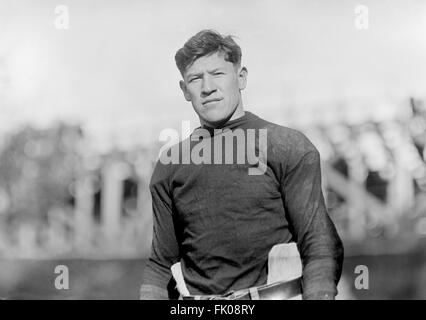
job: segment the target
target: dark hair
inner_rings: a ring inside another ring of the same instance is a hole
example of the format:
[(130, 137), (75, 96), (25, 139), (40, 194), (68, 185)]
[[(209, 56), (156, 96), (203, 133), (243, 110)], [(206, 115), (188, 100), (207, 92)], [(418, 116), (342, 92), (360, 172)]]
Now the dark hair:
[(175, 57), (176, 64), (182, 76), (187, 67), (188, 67), (197, 59), (204, 56), (212, 54), (216, 52), (221, 52), (225, 54), (225, 60), (231, 62), (235, 65), (241, 65), (241, 55), (242, 57), (241, 49), (238, 44), (234, 41), (232, 36), (224, 36), (213, 30), (202, 30), (189, 39), (184, 45), (183, 47), (176, 52)]

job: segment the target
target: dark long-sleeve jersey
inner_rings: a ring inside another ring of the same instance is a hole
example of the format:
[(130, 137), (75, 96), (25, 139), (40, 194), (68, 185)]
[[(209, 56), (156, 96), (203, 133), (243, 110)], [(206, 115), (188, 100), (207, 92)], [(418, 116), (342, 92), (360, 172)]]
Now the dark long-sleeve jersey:
[[(249, 174), (248, 169), (256, 167), (248, 158), (252, 145), (248, 139), (244, 142), (233, 139), (232, 149), (227, 148), (224, 143), (220, 149), (214, 141), (221, 138), (222, 132), (205, 127), (210, 135), (203, 135), (204, 149), (197, 145), (198, 139), (189, 138), (189, 149), (185, 149), (183, 142), (169, 149), (167, 155), (179, 155), (179, 160), (171, 163), (157, 162), (150, 184), (153, 206), (153, 236), (151, 254), (144, 273), (140, 298), (157, 299), (167, 298), (167, 288), (172, 278), (170, 266), (180, 260), (185, 281), (191, 294), (221, 294), (234, 290), (265, 284), (267, 279), (268, 253), (275, 244), (296, 241), (301, 256), (303, 269), (302, 277), (303, 299), (333, 297), (337, 294), (337, 284), (340, 278), (343, 260), (343, 245), (326, 210), (321, 186), (320, 154), (307, 137), (298, 131), (268, 122), (247, 111), (244, 116), (226, 123), (221, 129), (230, 130), (225, 132), (235, 133), (237, 129), (244, 132), (246, 138), (252, 136), (248, 132), (255, 129), (255, 151), (259, 154), (266, 149), (266, 155), (262, 158), (266, 166), (257, 174)], [(260, 129), (267, 133), (267, 139), (260, 140)], [(225, 159), (230, 151), (233, 155), (232, 163)], [(205, 161), (194, 160), (193, 155), (202, 156)], [(239, 157), (238, 152), (245, 154), (244, 161)], [(188, 160), (188, 150), (191, 151), (189, 164)]]

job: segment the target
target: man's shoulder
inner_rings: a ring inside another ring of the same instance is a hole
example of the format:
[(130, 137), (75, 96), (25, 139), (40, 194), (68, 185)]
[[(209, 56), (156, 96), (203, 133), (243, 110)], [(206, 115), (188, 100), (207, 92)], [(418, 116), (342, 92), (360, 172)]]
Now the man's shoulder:
[(290, 153), (298, 155), (302, 155), (312, 151), (316, 153), (317, 149), (310, 140), (304, 133), (297, 129), (274, 123), (265, 120), (265, 127), (268, 131), (268, 138), (270, 147), (276, 151), (281, 152), (288, 154)]
[(320, 160), (320, 155), (317, 149), (307, 136), (302, 132), (296, 129), (269, 122), (266, 127), (268, 130), (268, 161), (272, 166), (277, 165), (280, 167), (284, 166), (284, 172), (288, 172), (292, 170), (302, 163), (307, 164), (318, 164)]
[(181, 157), (180, 151), (182, 145), (182, 141), (177, 143), (164, 149), (161, 149), (157, 160), (151, 177), (150, 186), (152, 186), (160, 182), (169, 181), (173, 173), (176, 169), (177, 164), (180, 163)]

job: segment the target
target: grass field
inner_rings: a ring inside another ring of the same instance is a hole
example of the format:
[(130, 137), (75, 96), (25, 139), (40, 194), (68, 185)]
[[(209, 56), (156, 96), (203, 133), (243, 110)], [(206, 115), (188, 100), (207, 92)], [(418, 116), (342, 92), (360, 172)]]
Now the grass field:
[[(73, 259), (69, 260), (0, 260), (0, 297), (6, 299), (138, 299), (138, 292), (146, 260), (142, 259), (122, 260), (94, 260)], [(401, 255), (355, 256), (345, 258), (342, 281), (339, 287), (343, 288), (341, 298), (364, 299), (426, 299), (426, 252), (419, 249), (409, 254)], [(369, 290), (356, 290), (354, 286), (355, 278), (359, 275), (354, 272), (356, 265), (366, 265), (369, 270)], [(69, 290), (59, 290), (54, 287), (55, 279), (58, 275), (54, 273), (55, 267), (62, 264), (67, 266), (69, 271)]]

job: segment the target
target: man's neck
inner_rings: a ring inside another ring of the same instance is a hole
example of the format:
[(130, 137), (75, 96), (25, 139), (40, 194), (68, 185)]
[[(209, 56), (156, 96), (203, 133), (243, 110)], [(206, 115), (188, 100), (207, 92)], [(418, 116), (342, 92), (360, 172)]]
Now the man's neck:
[(226, 124), (227, 122), (238, 119), (244, 116), (245, 114), (245, 112), (242, 105), (240, 106), (238, 106), (229, 118), (219, 122), (212, 124), (214, 123), (210, 123), (203, 121), (200, 117), (200, 122), (202, 126), (206, 126), (211, 128), (215, 128), (220, 127)]
[(244, 108), (241, 106), (239, 107), (237, 107), (235, 111), (232, 115), (230, 119), (227, 121), (230, 121), (235, 120), (244, 116), (245, 114)]

